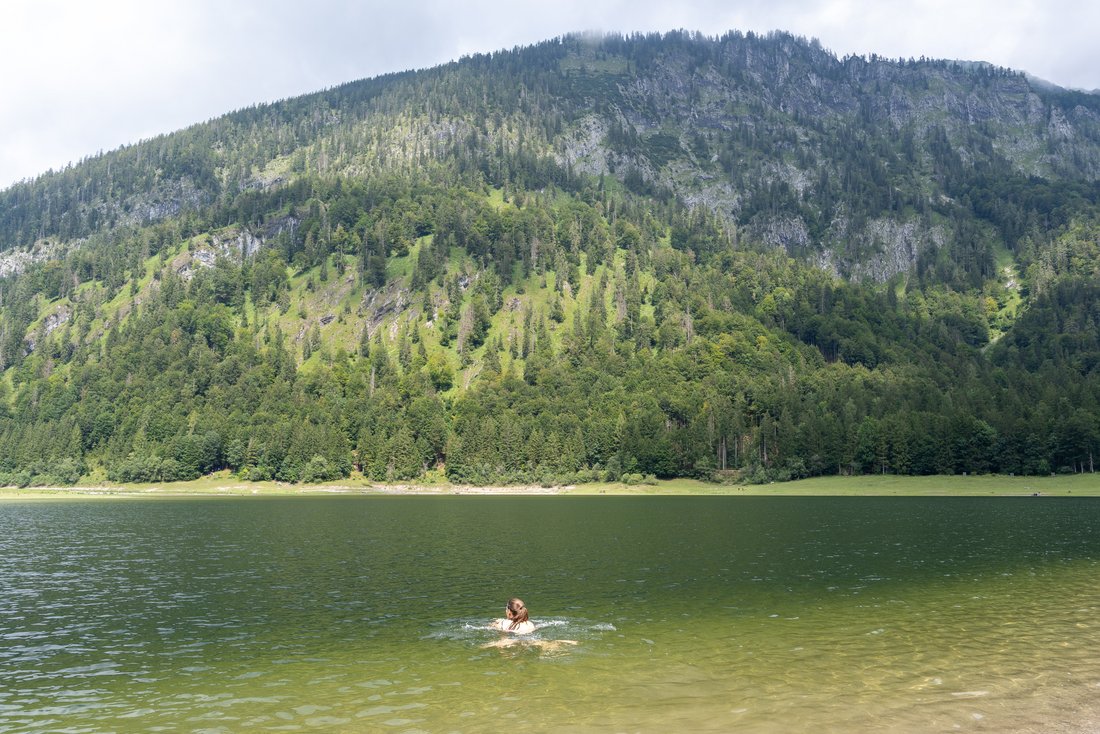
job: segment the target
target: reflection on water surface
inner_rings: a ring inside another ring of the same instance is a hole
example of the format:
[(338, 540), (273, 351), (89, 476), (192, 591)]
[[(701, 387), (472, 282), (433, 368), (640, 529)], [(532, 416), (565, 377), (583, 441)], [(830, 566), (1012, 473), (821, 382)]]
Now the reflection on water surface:
[[(1097, 569), (1100, 549), (1100, 501), (1089, 500), (943, 498), (760, 498), (370, 497), (10, 503), (0, 505), (0, 731), (480, 731), (519, 728), (578, 731), (1093, 731), (1100, 680)], [(482, 628), (511, 595), (522, 595), (541, 629), (531, 644), (487, 648), (500, 635)]]

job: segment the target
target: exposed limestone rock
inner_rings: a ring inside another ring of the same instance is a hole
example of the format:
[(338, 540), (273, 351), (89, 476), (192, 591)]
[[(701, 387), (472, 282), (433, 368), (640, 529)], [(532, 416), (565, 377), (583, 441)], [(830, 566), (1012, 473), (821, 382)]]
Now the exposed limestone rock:
[(399, 314), (405, 310), (409, 303), (409, 290), (400, 287), (396, 282), (382, 289), (370, 290), (364, 295), (360, 308), (360, 312), (367, 321), (372, 334), (387, 316)]
[(48, 336), (62, 325), (69, 321), (72, 316), (72, 310), (68, 305), (61, 304), (51, 313), (46, 315), (38, 328), (25, 338), (23, 344), (24, 356), (33, 353), (40, 341)]
[(250, 257), (260, 250), (264, 244), (263, 240), (257, 237), (251, 232), (246, 229), (235, 233), (235, 236), (228, 236), (223, 239), (217, 233), (211, 236), (212, 244), (216, 251), (224, 255), (235, 255), (238, 259)]
[(604, 143), (609, 127), (606, 121), (594, 115), (588, 115), (578, 121), (564, 141), (564, 150), (558, 161), (574, 168), (579, 173), (597, 175), (608, 170), (608, 159), (609, 151)]
[(42, 325), (44, 335), (49, 335), (60, 326), (70, 320), (71, 316), (71, 309), (65, 305), (60, 305), (56, 311), (46, 316)]
[(796, 218), (776, 218), (754, 221), (750, 229), (750, 236), (760, 241), (783, 249), (789, 254), (801, 256), (808, 255), (816, 266), (835, 275), (852, 279), (885, 282), (897, 274), (910, 271), (916, 264), (920, 255), (930, 248), (937, 249), (947, 244), (947, 234), (941, 226), (924, 226), (918, 219), (900, 220), (881, 218), (868, 221), (858, 229), (854, 229), (848, 219), (841, 217), (832, 222), (825, 247), (817, 249), (804, 222)]
[(755, 238), (767, 244), (782, 248), (789, 253), (805, 252), (811, 247), (813, 243), (805, 223), (801, 219), (789, 218), (771, 218), (764, 220), (754, 220), (748, 231)]
[(58, 257), (68, 249), (59, 243), (51, 240), (40, 240), (30, 247), (20, 247), (0, 252), (0, 278), (21, 273), (27, 269), (30, 265)]
[(929, 249), (938, 249), (946, 244), (947, 234), (941, 226), (925, 227), (916, 219), (902, 221), (880, 218), (868, 222), (858, 231), (851, 231), (846, 220), (834, 221), (834, 245), (823, 249), (815, 258), (816, 265), (827, 270), (854, 280), (869, 280), (883, 283), (898, 274), (908, 272), (915, 266), (920, 255)]

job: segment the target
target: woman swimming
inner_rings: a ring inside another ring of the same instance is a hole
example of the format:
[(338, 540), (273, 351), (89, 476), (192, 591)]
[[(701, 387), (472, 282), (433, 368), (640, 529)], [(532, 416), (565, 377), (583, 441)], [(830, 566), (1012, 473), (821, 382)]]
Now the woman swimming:
[(489, 627), (493, 629), (498, 629), (503, 632), (508, 632), (516, 634), (529, 634), (535, 631), (536, 627), (529, 619), (529, 614), (523, 601), (517, 598), (511, 598), (506, 606), (506, 618), (498, 619)]
[(487, 648), (492, 647), (501, 648), (519, 645), (526, 647), (533, 647), (546, 652), (554, 652), (565, 646), (577, 645), (577, 641), (569, 640), (546, 640), (518, 637), (522, 635), (529, 635), (537, 630), (536, 625), (529, 620), (529, 613), (523, 601), (517, 598), (511, 598), (506, 606), (506, 618), (496, 619), (489, 625), (489, 629), (512, 634), (504, 635), (498, 640), (482, 645)]

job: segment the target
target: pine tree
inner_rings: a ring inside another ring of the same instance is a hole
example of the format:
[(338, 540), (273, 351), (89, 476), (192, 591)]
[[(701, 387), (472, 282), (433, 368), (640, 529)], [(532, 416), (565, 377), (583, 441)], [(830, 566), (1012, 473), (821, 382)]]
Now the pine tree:
[(370, 357), (371, 352), (371, 348), (370, 344), (371, 340), (370, 330), (366, 324), (364, 324), (361, 333), (358, 349), (358, 354), (361, 358), (366, 359)]

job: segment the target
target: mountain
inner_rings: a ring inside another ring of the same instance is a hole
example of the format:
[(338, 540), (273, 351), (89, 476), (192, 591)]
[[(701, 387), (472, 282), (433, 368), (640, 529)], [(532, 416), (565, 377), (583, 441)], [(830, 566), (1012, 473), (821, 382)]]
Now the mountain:
[(980, 63), (833, 56), (816, 43), (785, 34), (706, 36), (680, 32), (645, 36), (572, 36), (419, 71), (389, 75), (239, 112), (92, 158), (0, 193), (0, 481), (171, 480), (226, 469), (245, 477), (308, 481), (360, 471), (377, 480), (446, 476), (457, 481), (582, 481), (599, 477), (698, 475), (756, 480), (841, 472), (1089, 471), (1100, 441), (1097, 270), (1100, 193), (1100, 99)]

